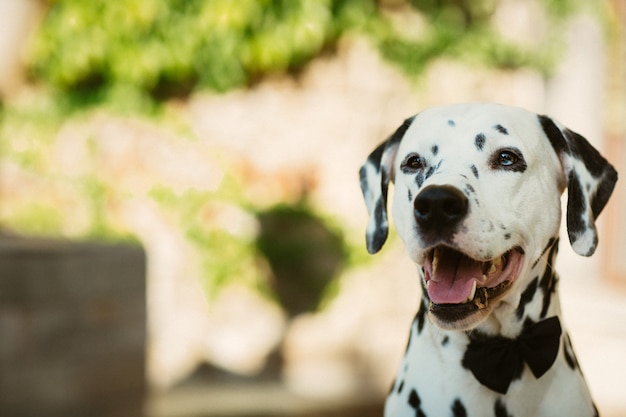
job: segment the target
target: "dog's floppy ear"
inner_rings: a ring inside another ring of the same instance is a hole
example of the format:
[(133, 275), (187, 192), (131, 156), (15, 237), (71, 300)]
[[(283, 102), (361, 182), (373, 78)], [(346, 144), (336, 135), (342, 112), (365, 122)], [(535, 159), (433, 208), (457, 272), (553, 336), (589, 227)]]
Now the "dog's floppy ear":
[(414, 118), (414, 117), (408, 119), (385, 141), (378, 146), (369, 156), (359, 171), (361, 188), (367, 209), (370, 216), (366, 233), (367, 250), (371, 254), (378, 252), (386, 241), (388, 234), (387, 198), (389, 182), (391, 178), (396, 153), (401, 140)]
[(570, 242), (575, 252), (584, 256), (591, 256), (597, 247), (598, 239), (595, 220), (603, 209), (612, 193), (617, 179), (617, 173), (613, 166), (582, 136), (570, 130), (559, 125), (548, 116), (538, 116), (544, 131), (551, 143), (561, 162), (568, 189), (567, 216), (567, 228)]

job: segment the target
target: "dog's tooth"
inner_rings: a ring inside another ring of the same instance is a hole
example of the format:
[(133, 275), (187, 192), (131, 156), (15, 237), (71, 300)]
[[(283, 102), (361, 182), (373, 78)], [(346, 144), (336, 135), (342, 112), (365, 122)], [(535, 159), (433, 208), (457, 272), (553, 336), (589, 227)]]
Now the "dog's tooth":
[(489, 268), (488, 270), (488, 274), (490, 275), (496, 272), (497, 268), (496, 264), (495, 263), (491, 263)]
[(481, 280), (482, 278), (482, 281), (483, 283), (487, 281), (488, 278), (487, 275), (483, 274)]
[(440, 252), (439, 254), (439, 248), (435, 248), (432, 263), (432, 275), (434, 276), (438, 265)]
[(501, 266), (502, 262), (502, 257), (499, 257), (495, 259), (492, 264), (494, 266), (497, 268), (497, 267)]
[(472, 288), (468, 297), (467, 301), (472, 301), (474, 298), (476, 293), (477, 285), (475, 279), (473, 282)]

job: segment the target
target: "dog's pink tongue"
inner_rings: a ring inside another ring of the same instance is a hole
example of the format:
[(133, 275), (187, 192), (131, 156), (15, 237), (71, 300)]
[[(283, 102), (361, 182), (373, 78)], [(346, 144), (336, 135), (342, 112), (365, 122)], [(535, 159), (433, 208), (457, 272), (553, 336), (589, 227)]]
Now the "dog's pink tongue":
[(456, 252), (446, 251), (445, 255), (439, 261), (434, 275), (428, 283), (427, 290), (431, 301), (437, 304), (456, 304), (465, 302), (468, 298), (472, 289), (474, 280), (479, 280), (482, 276), (481, 264)]

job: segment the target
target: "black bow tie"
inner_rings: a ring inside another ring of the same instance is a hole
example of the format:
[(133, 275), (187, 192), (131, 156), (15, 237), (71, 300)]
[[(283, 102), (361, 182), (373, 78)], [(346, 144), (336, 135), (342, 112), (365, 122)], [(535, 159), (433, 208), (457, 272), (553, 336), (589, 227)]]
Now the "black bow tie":
[(502, 394), (506, 393), (512, 380), (521, 376), (524, 364), (527, 364), (536, 378), (541, 377), (552, 365), (557, 357), (560, 343), (560, 336), (562, 331), (558, 317), (555, 316), (536, 323), (526, 328), (517, 339), (510, 339), (502, 337), (474, 336), (470, 335), (470, 341), (463, 359), (463, 366), (469, 368), (478, 381), (492, 390)]

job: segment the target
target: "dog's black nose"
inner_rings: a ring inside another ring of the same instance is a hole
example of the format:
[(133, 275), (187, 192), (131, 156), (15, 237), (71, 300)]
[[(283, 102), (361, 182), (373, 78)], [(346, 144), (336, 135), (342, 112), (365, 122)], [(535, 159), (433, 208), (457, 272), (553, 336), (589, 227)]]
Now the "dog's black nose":
[(414, 202), (414, 215), (419, 225), (423, 231), (441, 232), (448, 231), (458, 223), (468, 212), (468, 200), (464, 194), (456, 188), (451, 186), (445, 185), (437, 186), (433, 185), (427, 187), (419, 193)]

